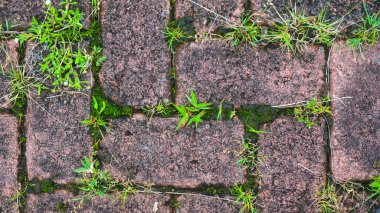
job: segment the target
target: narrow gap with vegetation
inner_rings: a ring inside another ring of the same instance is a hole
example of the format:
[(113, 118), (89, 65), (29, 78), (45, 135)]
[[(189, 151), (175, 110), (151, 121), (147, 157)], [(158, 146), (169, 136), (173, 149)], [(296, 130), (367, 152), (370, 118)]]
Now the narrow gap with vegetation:
[[(27, 141), (26, 136), (25, 117), (27, 112), (27, 97), (25, 94), (21, 94), (15, 101), (12, 110), (12, 114), (18, 118), (19, 122), (19, 126), (18, 130), (19, 132), (19, 136), (18, 140), (20, 148), (20, 153), (19, 160), (17, 177), (20, 184), (20, 188), (18, 192), (14, 196), (12, 199), (16, 201), (18, 205), (18, 209), (21, 213), (25, 212), (27, 195), (26, 192), (28, 189), (28, 175), (27, 168), (26, 149), (26, 145)], [(18, 48), (19, 56), (18, 62), (19, 66), (23, 66), (23, 63), (25, 55), (25, 44), (23, 44)], [(15, 69), (23, 69), (22, 67)]]

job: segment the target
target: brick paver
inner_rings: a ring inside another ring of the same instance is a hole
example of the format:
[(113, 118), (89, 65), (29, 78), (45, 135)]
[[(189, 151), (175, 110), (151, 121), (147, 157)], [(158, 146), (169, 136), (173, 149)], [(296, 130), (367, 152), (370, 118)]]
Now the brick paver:
[[(86, 127), (79, 123), (81, 120), (88, 119), (90, 115), (90, 90), (86, 90), (81, 93), (63, 93), (58, 95), (52, 94), (44, 90), (40, 96), (32, 92), (29, 93), (26, 119), (26, 135), (27, 139), (26, 148), (26, 154), (29, 180), (36, 178), (41, 179), (50, 179), (57, 183), (64, 184), (74, 182), (76, 175), (73, 170), (81, 166), (81, 160), (86, 156), (91, 154), (92, 139), (90, 133)], [(26, 59), (35, 62), (36, 67), (30, 69), (38, 69), (38, 60), (44, 52), (38, 47), (34, 48), (31, 43), (26, 50)], [(86, 77), (90, 82), (91, 76), (90, 71)]]
[(118, 213), (128, 212), (139, 213), (145, 213), (149, 212), (156, 213), (170, 213), (171, 209), (168, 204), (169, 202), (170, 196), (166, 195), (141, 194), (133, 194), (129, 195), (124, 205), (121, 200), (117, 200), (116, 202), (109, 198), (101, 198), (97, 197), (88, 202), (82, 207), (78, 210), (81, 212), (88, 213), (96, 212), (103, 213), (113, 212)]
[(137, 114), (132, 119), (119, 119), (112, 122), (110, 126), (110, 130), (104, 141), (101, 143), (100, 158), (104, 166), (114, 177), (125, 180), (129, 179), (139, 183), (147, 184), (150, 183), (158, 185), (169, 185), (179, 187), (188, 187), (193, 188), (203, 184), (219, 184), (230, 186), (236, 183), (241, 183), (245, 181), (244, 172), (236, 163), (238, 159), (238, 152), (242, 149), (241, 142), (244, 132), (243, 125), (239, 122), (235, 121), (215, 122), (217, 121), (203, 122), (197, 129), (191, 128), (185, 128), (176, 133), (175, 128), (179, 120), (178, 118), (154, 118), (148, 123), (149, 120), (145, 116)]
[(380, 173), (380, 102), (380, 87), (379, 83), (380, 77), (380, 46), (379, 42), (375, 47), (365, 47), (361, 54), (354, 52), (340, 42), (340, 45), (334, 46), (331, 52), (330, 64), (331, 74), (331, 95), (335, 98), (346, 97), (350, 96), (353, 98), (340, 101), (336, 101), (332, 102), (332, 106), (334, 123), (331, 135), (332, 159), (332, 172), (337, 177), (353, 181), (368, 181), (371, 177)]
[(170, 52), (163, 35), (165, 28), (165, 21), (169, 19), (169, 11), (170, 7), (169, 0), (149, 0), (138, 2), (119, 0), (104, 0), (102, 3), (102, 33), (104, 52), (108, 59), (103, 66), (100, 75), (101, 84), (106, 94), (113, 100), (120, 104), (128, 105), (136, 107), (141, 107), (145, 105), (154, 105), (166, 98), (170, 98), (170, 87), (168, 78), (170, 69)]
[(194, 26), (198, 32), (204, 32), (215, 31), (218, 27), (223, 26), (227, 27), (236, 24), (240, 24), (240, 16), (244, 11), (244, 4), (247, 0), (239, 0), (235, 1), (231, 0), (195, 0), (192, 2), (188, 0), (177, 0), (175, 3), (175, 18), (178, 19), (184, 17), (194, 17)]
[(63, 190), (59, 190), (51, 194), (46, 193), (37, 195), (31, 194), (28, 195), (26, 207), (26, 212), (36, 213), (45, 212), (53, 213), (54, 212), (73, 212), (75, 204), (72, 200), (75, 196), (71, 193)]
[(314, 47), (310, 46), (306, 48), (304, 53), (297, 58), (292, 58), (291, 54), (278, 49), (257, 49), (247, 46), (240, 46), (230, 47), (227, 43), (220, 41), (197, 43), (190, 43), (179, 50), (176, 57), (177, 83), (177, 102), (186, 102), (186, 96), (191, 88), (195, 89), (200, 101), (209, 101), (218, 102), (224, 99), (224, 103), (237, 104), (259, 104), (274, 105), (298, 102), (307, 100), (311, 97), (317, 96), (323, 91), (324, 83), (324, 51), (322, 47)]
[(263, 212), (317, 212), (316, 207), (312, 205), (316, 198), (317, 192), (323, 187), (325, 174), (326, 160), (325, 145), (323, 139), (323, 128), (320, 126), (315, 126), (310, 129), (306, 128), (304, 124), (299, 123), (293, 118), (284, 117), (276, 120), (271, 124), (265, 124), (263, 128), (271, 134), (260, 134), (258, 143), (260, 147), (258, 155), (265, 158), (264, 162), (259, 165), (259, 173), (261, 178), (260, 185), (260, 191), (258, 195), (258, 207), (262, 208)]
[(234, 205), (234, 202), (235, 198), (227, 197), (227, 199), (233, 200), (231, 201), (222, 200), (215, 198), (209, 197), (195, 196), (191, 196), (183, 195), (177, 198), (179, 202), (179, 206), (176, 210), (182, 213), (205, 212), (209, 212), (209, 213), (213, 212), (234, 213), (238, 213), (242, 209), (242, 205), (238, 204)]
[(18, 65), (18, 59), (19, 55), (17, 51), (18, 45), (18, 43), (14, 40), (10, 40), (8, 41), (4, 41), (0, 42), (0, 97), (0, 109), (3, 108), (9, 108), (12, 106), (9, 102), (9, 95), (10, 91), (9, 86), (9, 77), (10, 73), (9, 72), (13, 70), (16, 70)]
[(116, 213), (129, 212), (144, 213), (148, 212), (165, 213), (171, 213), (170, 208), (167, 204), (170, 198), (170, 196), (146, 194), (132, 194), (128, 195), (128, 198), (124, 204), (120, 199), (116, 201), (116, 195), (111, 195), (108, 197), (94, 197), (80, 205), (80, 203), (72, 200), (75, 198), (80, 198), (72, 193), (63, 190), (59, 190), (52, 194), (41, 194), (37, 195), (31, 194), (28, 196), (27, 203), (26, 212), (31, 212), (35, 213), (44, 212), (78, 212), (91, 213), (95, 212), (100, 213), (107, 213), (111, 212)]
[(10, 198), (19, 191), (19, 184), (17, 180), (17, 176), (18, 166), (20, 151), (20, 146), (18, 142), (18, 122), (17, 118), (9, 115), (4, 114), (0, 114), (0, 212), (16, 212), (17, 206), (15, 202), (10, 202)]

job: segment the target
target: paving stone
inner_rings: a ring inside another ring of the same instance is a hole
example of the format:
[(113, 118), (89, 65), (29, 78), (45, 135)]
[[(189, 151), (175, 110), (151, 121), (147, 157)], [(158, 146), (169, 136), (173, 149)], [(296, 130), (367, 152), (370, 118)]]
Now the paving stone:
[(2, 85), (0, 88), (0, 108), (10, 108), (12, 104), (9, 104), (9, 80), (7, 77), (12, 69), (16, 69), (18, 65), (18, 59), (19, 55), (17, 51), (18, 45), (18, 43), (14, 40), (8, 40), (10, 41), (6, 41), (0, 42), (0, 85)]
[(332, 172), (337, 177), (353, 181), (369, 181), (371, 176), (380, 174), (380, 96), (380, 42), (374, 47), (365, 47), (361, 54), (353, 52), (341, 42), (339, 45), (333, 47), (330, 60), (331, 80), (331, 94), (333, 98), (337, 98), (350, 96), (352, 99), (343, 100), (343, 102), (337, 101), (332, 101), (332, 107), (334, 122), (331, 134), (332, 160)]
[(197, 129), (193, 128), (185, 128), (177, 132), (175, 128), (179, 120), (178, 118), (152, 118), (148, 125), (149, 119), (142, 115), (136, 114), (132, 119), (122, 119), (114, 120), (109, 127), (110, 131), (101, 144), (101, 149), (99, 155), (105, 169), (109, 170), (115, 178), (125, 180), (129, 179), (142, 184), (150, 184), (194, 188), (203, 184), (221, 184), (226, 186), (230, 186), (236, 183), (243, 183), (245, 180), (243, 169), (239, 167), (236, 163), (238, 159), (238, 152), (242, 149), (241, 140), (244, 133), (243, 125), (237, 121), (215, 122), (217, 121), (206, 121), (199, 125)]
[(322, 47), (308, 46), (305, 51), (298, 59), (292, 58), (291, 54), (278, 49), (255, 49), (248, 46), (239, 46), (231, 47), (223, 41), (214, 41), (205, 43), (190, 43), (179, 50), (176, 57), (177, 83), (177, 94), (176, 101), (182, 103), (187, 102), (186, 95), (190, 94), (190, 87), (195, 90), (200, 101), (209, 101), (218, 102), (224, 99), (225, 103), (236, 104), (259, 104), (272, 105), (292, 103), (307, 100), (311, 97), (317, 96), (323, 91), (324, 85), (324, 51)]
[(265, 124), (263, 129), (270, 132), (270, 134), (260, 134), (258, 143), (260, 147), (258, 155), (266, 157), (266, 160), (259, 167), (259, 172), (261, 179), (261, 188), (258, 197), (258, 206), (262, 208), (262, 212), (318, 212), (312, 205), (315, 200), (317, 192), (323, 187), (324, 181), (326, 158), (323, 137), (323, 128), (320, 126), (315, 126), (310, 129), (306, 128), (304, 124), (297, 122), (294, 118), (288, 117), (283, 117), (275, 120), (272, 124)]
[[(88, 129), (79, 122), (90, 117), (90, 94), (91, 90), (85, 90), (80, 93), (76, 92), (64, 91), (60, 94), (52, 94), (45, 90), (40, 96), (33, 92), (29, 92), (26, 121), (26, 135), (27, 139), (26, 148), (26, 155), (29, 181), (35, 178), (42, 179), (50, 179), (55, 182), (61, 184), (71, 183), (75, 181), (76, 175), (73, 170), (81, 166), (81, 161), (85, 157), (91, 155), (92, 140)], [(31, 61), (37, 66), (41, 57), (44, 53), (44, 49), (34, 48), (32, 44), (27, 46), (26, 53), (26, 58)], [(89, 82), (91, 78), (91, 71), (85, 77)], [(39, 67), (32, 67), (33, 71)]]
[[(348, 26), (360, 22), (365, 13), (362, 5), (364, 1), (358, 0), (338, 0), (330, 1), (328, 0), (312, 1), (301, 0), (296, 2), (296, 8), (294, 3), (295, 1), (283, 0), (275, 0), (271, 1), (263, 0), (256, 1), (252, 1), (251, 8), (256, 18), (261, 22), (271, 22), (275, 20), (280, 18), (278, 12), (284, 18), (290, 18), (289, 10), (294, 12), (295, 8), (298, 13), (302, 13), (308, 16), (315, 16), (319, 15), (321, 11), (326, 8), (327, 9), (326, 16), (326, 20), (335, 21), (339, 20), (340, 18), (344, 16), (343, 25)], [(372, 13), (376, 13), (380, 7), (380, 2), (376, 0), (366, 0), (366, 5), (367, 9)]]
[(87, 213), (94, 212), (104, 213), (113, 212), (121, 212), (146, 213), (150, 212), (155, 213), (171, 213), (170, 208), (167, 204), (170, 198), (170, 196), (146, 194), (136, 194), (132, 195), (129, 195), (127, 199), (125, 205), (119, 200), (115, 202), (109, 198), (94, 198), (78, 210), (81, 212)]
[(18, 165), (18, 161), (20, 153), (20, 147), (18, 141), (18, 121), (15, 117), (8, 115), (4, 114), (0, 114), (0, 212), (13, 212), (17, 206), (15, 202), (9, 202), (9, 198), (16, 193), (20, 186), (17, 180)]
[[(24, 1), (16, 0), (0, 0), (0, 24), (4, 25), (7, 20), (10, 26), (17, 25), (15, 29), (24, 29), (28, 27), (33, 17), (35, 17), (39, 20), (43, 20), (44, 16), (44, 12), (46, 8), (45, 4), (45, 0), (34, 0), (36, 1), (28, 0), (22, 0)], [(89, 25), (91, 19), (86, 19), (91, 13), (91, 6), (90, 1), (86, 0), (77, 0), (80, 9), (83, 13), (84, 17), (83, 21), (87, 20), (86, 21), (87, 28)], [(52, 3), (56, 8), (61, 1), (62, 0), (51, 0)]]
[(164, 99), (169, 99), (170, 95), (170, 87), (168, 78), (170, 67), (170, 52), (162, 33), (165, 29), (165, 23), (169, 18), (169, 0), (148, 0), (137, 3), (132, 1), (116, 0), (104, 0), (102, 3), (101, 19), (104, 54), (107, 58), (100, 73), (100, 81), (105, 93), (113, 100), (120, 104), (141, 107), (145, 105), (155, 105)]
[[(240, 16), (244, 11), (244, 4), (248, 1), (244, 0), (239, 0), (235, 1), (231, 0), (194, 0), (195, 4), (188, 0), (177, 0), (175, 4), (175, 18), (178, 19), (184, 17), (194, 17), (194, 26), (198, 32), (202, 32), (215, 31), (218, 27), (223, 26), (229, 26), (234, 23), (240, 24)], [(218, 15), (214, 14), (217, 13)]]
[(43, 212), (47, 213), (58, 212), (73, 212), (75, 204), (72, 200), (75, 196), (71, 193), (63, 190), (59, 190), (54, 193), (55, 194), (50, 194), (46, 193), (37, 195), (32, 194), (28, 194), (27, 198), (26, 211), (26, 212), (37, 213)]
[(214, 213), (218, 212), (229, 213), (239, 213), (242, 208), (242, 206), (238, 204), (234, 206), (234, 198), (228, 197), (226, 197), (232, 201), (221, 200), (216, 198), (206, 197), (192, 196), (188, 196), (182, 195), (177, 198), (178, 202), (179, 200), (180, 205), (177, 209), (177, 212), (186, 213), (201, 212)]

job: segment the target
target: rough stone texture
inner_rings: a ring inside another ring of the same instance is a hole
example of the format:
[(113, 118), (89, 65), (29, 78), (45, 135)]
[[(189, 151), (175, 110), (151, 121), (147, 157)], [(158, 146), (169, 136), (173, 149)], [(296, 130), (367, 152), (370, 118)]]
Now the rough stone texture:
[(69, 192), (60, 190), (52, 194), (38, 194), (40, 195), (29, 194), (27, 201), (26, 212), (36, 213), (45, 212), (43, 213), (68, 212), (77, 212), (90, 213), (94, 212), (101, 213), (116, 212), (114, 213), (130, 212), (139, 213), (154, 212), (154, 208), (157, 208), (157, 213), (170, 213), (170, 208), (165, 204), (170, 200), (170, 196), (143, 194), (133, 194), (129, 195), (124, 205), (121, 200), (114, 200), (116, 195), (110, 195), (109, 198), (97, 196), (81, 205), (73, 200), (76, 196)]
[[(15, 29), (24, 29), (28, 27), (33, 17), (35, 17), (39, 20), (43, 20), (44, 14), (45, 8), (46, 10), (45, 4), (45, 0), (0, 0), (0, 24), (4, 25), (7, 19), (10, 26), (14, 25), (18, 25)], [(91, 6), (90, 1), (86, 0), (77, 0), (80, 10), (83, 12), (84, 20), (91, 14)], [(50, 0), (54, 6), (58, 6), (60, 0)], [(85, 25), (89, 26), (90, 20), (91, 19), (87, 19)]]
[(75, 203), (71, 200), (75, 197), (69, 192), (61, 190), (60, 190), (58, 191), (57, 191), (53, 194), (47, 194), (47, 193), (36, 195), (32, 194), (28, 194), (27, 198), (26, 211), (27, 212), (34, 213), (38, 213), (42, 212), (46, 213), (61, 212), (73, 212)]
[(195, 90), (200, 101), (209, 101), (218, 102), (224, 99), (225, 103), (236, 104), (260, 104), (273, 105), (291, 103), (307, 100), (311, 97), (320, 95), (324, 87), (324, 51), (322, 47), (307, 47), (302, 55), (298, 59), (292, 58), (291, 53), (285, 53), (279, 49), (262, 49), (258, 50), (247, 46), (239, 46), (231, 47), (227, 44), (221, 41), (214, 41), (205, 43), (190, 43), (179, 50), (176, 57), (177, 83), (177, 94), (176, 101), (182, 103), (187, 101), (186, 97), (190, 92), (190, 87)]
[(221, 200), (216, 198), (207, 197), (191, 196), (184, 196), (184, 195), (177, 198), (181, 206), (177, 208), (177, 212), (186, 213), (202, 212), (207, 213), (214, 213), (218, 212), (229, 213), (238, 213), (242, 209), (242, 205), (234, 205), (234, 202), (235, 198), (228, 198), (232, 200), (232, 201)]
[(235, 163), (238, 159), (238, 153), (242, 148), (241, 143), (241, 139), (244, 133), (243, 125), (239, 122), (235, 121), (218, 122), (214, 121), (210, 122), (206, 121), (199, 125), (197, 129), (193, 128), (185, 128), (176, 133), (175, 128), (179, 120), (176, 118), (153, 118), (148, 126), (148, 118), (142, 115), (137, 114), (132, 119), (120, 119), (113, 121), (109, 127), (110, 131), (101, 144), (100, 157), (105, 169), (110, 170), (110, 174), (119, 179), (129, 179), (142, 184), (152, 183), (158, 185), (165, 185), (194, 188), (202, 184), (222, 184), (228, 186), (245, 181), (245, 175), (242, 169)]
[[(240, 24), (240, 16), (244, 11), (244, 3), (248, 2), (245, 0), (195, 0), (196, 4), (193, 3), (188, 0), (177, 0), (175, 6), (175, 18), (178, 19), (182, 17), (194, 17), (194, 26), (198, 32), (204, 31), (202, 32), (214, 31), (221, 26), (229, 26), (235, 23)], [(217, 16), (215, 13), (209, 11), (210, 9), (218, 14)]]
[(89, 202), (79, 209), (79, 212), (90, 213), (94, 212), (101, 213), (107, 213), (111, 212), (120, 213), (126, 212), (141, 213), (171, 213), (170, 208), (167, 204), (171, 196), (158, 195), (146, 194), (135, 194), (133, 195), (129, 195), (124, 205), (120, 200), (116, 202), (108, 198), (94, 198)]
[[(81, 166), (81, 160), (85, 157), (91, 154), (92, 139), (88, 129), (78, 122), (90, 118), (90, 90), (85, 90), (80, 93), (74, 93), (62, 91), (62, 94), (52, 94), (45, 90), (39, 97), (35, 92), (30, 92), (28, 100), (26, 122), (26, 135), (27, 139), (26, 148), (26, 152), (28, 173), (29, 181), (35, 178), (42, 179), (50, 179), (57, 183), (63, 184), (70, 183), (75, 181), (76, 175), (72, 170)], [(41, 55), (45, 52), (38, 47), (34, 48), (32, 44), (28, 45), (26, 51), (26, 59), (32, 61), (35, 66), (37, 66)], [(91, 72), (89, 72), (85, 78), (91, 83)], [(30, 69), (34, 71), (39, 68), (32, 65)]]
[(334, 122), (331, 138), (332, 154), (332, 172), (336, 177), (353, 181), (366, 181), (371, 179), (369, 177), (380, 174), (380, 87), (379, 83), (380, 79), (380, 42), (374, 47), (366, 47), (361, 54), (353, 52), (341, 42), (340, 45), (334, 46), (331, 52), (330, 64), (331, 76), (331, 95), (335, 98), (351, 96), (352, 99), (343, 100), (343, 102), (337, 101), (332, 101), (332, 107)]
[[(313, 1), (305, 0), (294, 1), (284, 0), (275, 0), (271, 1), (263, 0), (256, 1), (252, 1), (251, 8), (256, 18), (261, 22), (271, 22), (275, 20), (280, 18), (276, 12), (276, 10), (280, 13), (283, 18), (290, 18), (289, 10), (294, 11), (295, 7), (298, 13), (303, 13), (308, 16), (317, 16), (325, 8), (327, 9), (326, 20), (336, 21), (344, 16), (343, 25), (346, 27), (360, 21), (365, 14), (362, 4), (363, 4), (363, 0), (336, 0), (332, 1), (328, 0)], [(367, 9), (372, 13), (374, 13), (378, 11), (380, 7), (380, 2), (376, 0), (366, 0)], [(294, 3), (294, 2), (296, 2), (296, 8)]]
[(268, 124), (264, 125), (263, 129), (272, 133), (259, 135), (259, 142), (260, 147), (258, 155), (266, 157), (266, 160), (259, 167), (259, 171), (261, 178), (261, 188), (258, 197), (258, 206), (262, 207), (262, 212), (317, 212), (314, 206), (310, 206), (315, 200), (317, 192), (323, 187), (324, 181), (326, 157), (323, 136), (323, 128), (320, 126), (315, 126), (310, 129), (306, 128), (304, 124), (298, 122), (293, 118), (284, 117), (275, 120), (272, 124)]
[(3, 108), (9, 108), (12, 106), (9, 102), (9, 81), (7, 77), (12, 69), (16, 69), (18, 65), (18, 59), (19, 55), (17, 51), (18, 45), (18, 43), (14, 40), (8, 40), (10, 41), (6, 41), (0, 42), (0, 96), (0, 109)]
[(19, 184), (17, 180), (17, 170), (18, 162), (20, 151), (20, 147), (18, 143), (18, 123), (17, 118), (9, 115), (0, 114), (0, 212), (13, 212), (17, 205), (13, 202), (8, 202), (12, 195), (16, 193), (19, 188)]
[(105, 92), (111, 99), (120, 104), (138, 107), (146, 105), (154, 105), (166, 98), (170, 98), (170, 87), (168, 78), (170, 67), (170, 52), (162, 33), (165, 29), (165, 22), (169, 17), (169, 0), (147, 0), (137, 3), (132, 1), (116, 0), (103, 0), (102, 4), (101, 17), (104, 54), (108, 57), (103, 66), (99, 77), (102, 86)]

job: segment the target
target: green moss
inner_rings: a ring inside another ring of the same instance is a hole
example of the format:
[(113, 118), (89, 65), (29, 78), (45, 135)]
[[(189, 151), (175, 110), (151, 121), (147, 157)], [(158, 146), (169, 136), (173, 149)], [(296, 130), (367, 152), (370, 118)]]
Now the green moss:
[(56, 190), (58, 186), (51, 180), (32, 180), (32, 181), (28, 183), (29, 188), (31, 192), (36, 193), (52, 193)]
[(61, 212), (67, 212), (68, 208), (68, 206), (64, 203), (60, 202), (56, 204), (55, 207), (56, 211)]
[(130, 107), (123, 107), (119, 106), (107, 98), (102, 89), (99, 85), (95, 85), (97, 86), (94, 86), (92, 94), (98, 101), (98, 102), (105, 101), (106, 103), (106, 108), (103, 113), (104, 117), (113, 119), (114, 118), (124, 117), (128, 117), (132, 116), (133, 112), (133, 109)]
[(285, 109), (273, 108), (268, 106), (260, 105), (255, 105), (253, 106), (244, 106), (240, 108), (237, 112), (238, 117), (241, 119), (245, 126), (248, 138), (257, 139), (257, 134), (255, 133), (248, 132), (249, 127), (259, 130), (261, 125), (265, 123), (269, 123), (274, 121), (277, 118), (282, 115), (289, 115), (292, 111), (293, 110)]
[(26, 103), (26, 97), (22, 97), (17, 99), (16, 100), (14, 103), (12, 110), (12, 114), (21, 120), (24, 117), (25, 113), (27, 101)]
[(180, 207), (181, 204), (179, 200), (178, 200), (174, 197), (172, 197), (169, 201), (169, 206), (173, 208), (176, 208)]
[(46, 181), (40, 181), (41, 192), (44, 193), (52, 193), (57, 187), (53, 181), (49, 180), (44, 180)]

